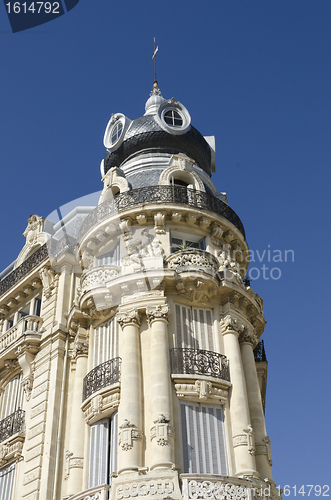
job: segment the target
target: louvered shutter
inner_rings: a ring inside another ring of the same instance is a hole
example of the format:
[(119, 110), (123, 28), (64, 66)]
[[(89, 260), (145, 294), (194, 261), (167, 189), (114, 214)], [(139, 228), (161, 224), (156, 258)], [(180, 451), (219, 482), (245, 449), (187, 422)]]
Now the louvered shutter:
[(113, 317), (111, 320), (99, 326), (95, 329), (94, 336), (94, 349), (93, 366), (95, 367), (104, 362), (114, 358), (118, 357), (118, 325), (116, 320)]
[(193, 322), (193, 326), (194, 336), (199, 349), (214, 351), (213, 332), (213, 325), (212, 310), (208, 309), (192, 307)]
[(118, 242), (115, 247), (114, 247), (108, 252), (98, 258), (98, 264), (99, 266), (106, 265), (110, 265), (119, 266), (120, 264), (120, 245)]
[(118, 412), (117, 412), (112, 415), (111, 420), (110, 429), (110, 457), (109, 461), (110, 483), (111, 485), (111, 474), (113, 473), (117, 473), (117, 454), (118, 432)]
[(23, 402), (23, 388), (21, 383), (22, 377), (22, 373), (12, 378), (8, 383), (5, 388), (2, 399), (1, 415), (0, 420), (1, 420), (10, 415), (20, 408), (22, 408)]
[(110, 419), (104, 419), (99, 421), (91, 426), (90, 443), (89, 468), (89, 474), (88, 487), (90, 488), (104, 484), (108, 484), (108, 468), (109, 446)]
[(15, 463), (12, 463), (12, 464), (0, 470), (0, 496), (1, 500), (11, 500), (12, 498), (12, 493), (13, 485), (15, 470)]
[(176, 347), (181, 348), (197, 348), (196, 341), (194, 337), (192, 319), (192, 308), (177, 304), (175, 305), (176, 323)]
[(182, 444), (183, 466), (183, 473), (189, 473), (227, 475), (227, 464), (224, 434), (223, 413), (221, 406), (203, 405), (196, 403), (181, 403), (181, 424)]

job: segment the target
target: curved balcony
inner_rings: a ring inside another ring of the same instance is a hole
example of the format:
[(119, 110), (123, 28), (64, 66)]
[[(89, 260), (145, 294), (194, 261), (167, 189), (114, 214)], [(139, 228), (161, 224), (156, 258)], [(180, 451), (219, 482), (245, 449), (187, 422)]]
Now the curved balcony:
[(22, 335), (40, 334), (40, 331), (43, 321), (41, 317), (32, 315), (27, 315), (20, 319), (16, 324), (6, 331), (0, 335), (0, 352), (6, 348), (11, 345)]
[(189, 348), (175, 348), (171, 350), (171, 364), (172, 374), (199, 375), (212, 377), (230, 382), (228, 363), (226, 356), (211, 351)]
[(84, 377), (83, 382), (83, 396), (82, 400), (83, 402), (90, 396), (94, 393), (104, 388), (112, 385), (120, 381), (120, 372), (121, 358), (117, 357), (103, 363), (99, 365), (93, 369)]
[(197, 249), (187, 249), (185, 250), (177, 251), (169, 256), (166, 260), (167, 266), (168, 268), (176, 271), (177, 273), (193, 271), (194, 272), (203, 272), (210, 275), (215, 276), (218, 270), (219, 264), (216, 258), (211, 254), (205, 251)]
[(80, 239), (94, 226), (103, 220), (117, 213), (141, 204), (167, 204), (184, 205), (196, 208), (210, 211), (222, 216), (234, 225), (242, 234), (245, 239), (245, 233), (243, 225), (240, 219), (237, 215), (226, 203), (210, 194), (180, 186), (172, 186), (151, 186), (130, 190), (117, 195), (112, 199), (106, 201), (95, 208), (88, 216), (85, 220), (79, 232), (78, 239)]
[(0, 421), (0, 442), (2, 442), (8, 438), (19, 432), (24, 432), (25, 416), (25, 410), (18, 409), (13, 413)]
[(105, 285), (120, 275), (120, 269), (118, 266), (106, 265), (102, 265), (104, 266), (94, 267), (85, 271), (82, 275), (82, 283), (81, 287), (83, 291), (92, 289), (101, 285)]

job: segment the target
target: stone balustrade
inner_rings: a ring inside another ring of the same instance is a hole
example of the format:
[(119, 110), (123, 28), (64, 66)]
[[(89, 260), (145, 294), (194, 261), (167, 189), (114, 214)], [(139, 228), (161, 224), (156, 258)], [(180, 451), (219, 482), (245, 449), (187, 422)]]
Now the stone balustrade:
[(39, 334), (43, 321), (41, 317), (32, 315), (28, 315), (21, 318), (16, 324), (0, 335), (0, 352), (7, 348), (9, 346), (13, 344), (21, 335), (26, 334)]

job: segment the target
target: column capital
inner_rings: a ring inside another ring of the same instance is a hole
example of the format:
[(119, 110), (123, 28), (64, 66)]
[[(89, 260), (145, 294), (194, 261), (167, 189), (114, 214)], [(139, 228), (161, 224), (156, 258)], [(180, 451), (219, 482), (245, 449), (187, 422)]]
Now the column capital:
[(224, 316), (220, 321), (221, 330), (223, 335), (229, 333), (234, 333), (238, 336), (243, 332), (245, 328), (243, 324), (233, 317), (229, 315)]
[(122, 311), (117, 314), (116, 318), (122, 329), (126, 326), (129, 325), (134, 325), (139, 327), (140, 325), (140, 316), (137, 310), (136, 309), (132, 309), (130, 310)]
[(254, 349), (258, 343), (258, 339), (256, 335), (252, 329), (245, 327), (243, 331), (239, 333), (239, 341), (241, 344), (244, 343), (250, 344)]
[(146, 307), (146, 311), (147, 321), (149, 326), (151, 325), (153, 321), (158, 320), (162, 320), (168, 323), (169, 311), (169, 307), (166, 303), (166, 305), (157, 305), (152, 307), (148, 306)]

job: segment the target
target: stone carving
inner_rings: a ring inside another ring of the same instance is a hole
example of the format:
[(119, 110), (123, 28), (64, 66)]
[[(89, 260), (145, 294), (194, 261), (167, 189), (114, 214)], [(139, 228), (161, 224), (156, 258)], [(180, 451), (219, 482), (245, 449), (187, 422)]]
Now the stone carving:
[(239, 334), (239, 342), (242, 343), (247, 343), (251, 344), (254, 349), (258, 343), (258, 339), (253, 330), (249, 329), (246, 326), (243, 331)]
[[(125, 177), (124, 173), (121, 169), (117, 167), (113, 167), (107, 171), (102, 180), (103, 184), (104, 182), (104, 187), (100, 197), (100, 203), (104, 201), (110, 197), (106, 192), (112, 188), (117, 188), (121, 193), (129, 190), (128, 182)], [(113, 195), (113, 190), (112, 193)]]
[(133, 309), (129, 310), (123, 311), (117, 314), (116, 318), (122, 329), (127, 325), (133, 324), (134, 325), (139, 327), (140, 325), (140, 316), (137, 310)]
[(252, 426), (249, 424), (246, 429), (243, 429), (244, 431), (247, 435), (247, 439), (248, 451), (251, 455), (255, 455), (255, 434)]
[(184, 497), (185, 500), (192, 500), (190, 499), (199, 500), (205, 499), (226, 500), (247, 500), (248, 496), (247, 490), (244, 486), (232, 484), (229, 482), (223, 483), (219, 481), (200, 480), (200, 481), (185, 479), (183, 483), (183, 489), (187, 491), (186, 495)]
[(186, 221), (188, 225), (193, 226), (194, 226), (197, 220), (197, 216), (193, 214), (188, 214), (186, 218)]
[(151, 434), (151, 441), (155, 438), (158, 445), (161, 446), (169, 446), (168, 436), (174, 437), (174, 429), (169, 424), (170, 420), (166, 419), (166, 418), (163, 414), (159, 414), (158, 418), (152, 422), (155, 424), (150, 430)]
[(119, 428), (121, 429), (119, 433), (119, 444), (124, 451), (127, 451), (133, 448), (133, 440), (143, 439), (142, 438), (142, 434), (137, 428), (134, 424), (130, 424), (130, 420), (124, 419), (123, 423)]
[(35, 245), (37, 243), (37, 239), (38, 233), (42, 232), (43, 230), (45, 218), (32, 214), (28, 219), (28, 225), (25, 230), (23, 234), (26, 238), (26, 243), (30, 245), (31, 246)]
[(218, 402), (222, 404), (226, 402), (227, 394), (227, 390), (222, 389), (214, 386), (209, 382), (197, 380), (195, 383), (176, 383), (175, 386), (176, 393), (178, 398), (190, 400), (195, 399), (209, 400), (213, 403)]
[(168, 500), (172, 498), (179, 500), (181, 497), (180, 493), (178, 496), (179, 489), (177, 481), (173, 481), (173, 476), (166, 479), (163, 478), (145, 479), (140, 480), (136, 479), (134, 483), (128, 484), (126, 483), (117, 485), (113, 500), (121, 500), (125, 499), (146, 497), (147, 498), (152, 498)]
[(132, 233), (130, 229), (131, 221), (131, 219), (123, 219), (119, 224), (119, 226), (124, 235), (124, 241), (126, 241), (132, 238)]
[(137, 216), (136, 214), (136, 219), (139, 225), (145, 226), (147, 223), (147, 218), (145, 214), (138, 214)]
[(211, 228), (211, 235), (212, 243), (219, 247), (220, 243), (223, 234), (223, 230), (219, 225), (215, 224), (213, 224)]
[(212, 384), (213, 383), (202, 380), (196, 380), (195, 384), (196, 388), (197, 391), (199, 395), (199, 399), (203, 400), (208, 399), (208, 397), (212, 390)]
[(202, 217), (201, 217), (199, 221), (199, 226), (204, 230), (206, 230), (210, 224), (211, 222), (208, 218)]
[(84, 249), (82, 253), (81, 260), (81, 265), (82, 269), (91, 269), (93, 266), (94, 262), (94, 258), (92, 254), (86, 249)]
[(45, 267), (41, 269), (39, 273), (42, 283), (44, 294), (47, 300), (52, 294), (52, 293), (55, 288), (58, 281), (59, 277), (52, 268), (46, 267)]
[(166, 214), (162, 212), (157, 212), (159, 213), (154, 214), (154, 221), (155, 227), (154, 227), (156, 234), (165, 234), (165, 224)]
[(72, 358), (75, 359), (82, 356), (87, 357), (88, 355), (88, 342), (83, 340), (76, 337), (74, 343), (74, 345), (72, 353)]
[(238, 334), (238, 335), (243, 332), (245, 328), (243, 324), (239, 323), (239, 321), (229, 315), (228, 315), (221, 319), (220, 323), (221, 329), (223, 334), (229, 332), (234, 332)]
[(232, 281), (236, 281), (239, 285), (243, 285), (243, 280), (241, 276), (239, 271), (239, 267), (236, 261), (232, 259), (229, 253), (223, 250), (219, 252), (217, 257), (219, 264), (219, 271), (223, 273), (224, 279)]
[(31, 374), (24, 378), (21, 382), (26, 398), (27, 402), (28, 401), (32, 398), (31, 397), (33, 386), (33, 380), (34, 378), (32, 372)]
[(176, 282), (176, 286), (178, 293), (186, 298), (191, 302), (205, 302), (210, 300), (212, 296), (214, 296), (217, 292), (217, 287), (214, 285), (208, 286), (203, 280), (199, 279), (194, 282), (186, 282), (186, 283), (182, 280)]
[(182, 213), (178, 212), (172, 212), (172, 221), (176, 223), (179, 223), (181, 221), (182, 217)]
[(177, 252), (169, 256), (166, 260), (169, 269), (172, 269), (179, 273), (182, 271), (195, 271), (200, 270), (205, 272), (209, 274), (216, 275), (217, 269), (217, 262), (214, 256), (207, 252), (201, 250), (193, 249), (190, 249)]
[(157, 235), (153, 235), (149, 233), (149, 229), (145, 228), (141, 233), (141, 236), (145, 238), (145, 241), (137, 238), (126, 245), (127, 256), (122, 260), (123, 265), (128, 266), (135, 263), (139, 265), (140, 267), (143, 266), (145, 257), (162, 257), (164, 253), (161, 243)]
[(90, 270), (83, 276), (82, 283), (82, 289), (84, 290), (89, 289), (95, 286), (102, 285), (106, 284), (115, 278), (119, 275), (119, 271), (110, 266), (103, 266), (99, 268), (94, 268)]
[(270, 436), (266, 436), (263, 440), (265, 444), (267, 457), (268, 462), (271, 467), (273, 462), (273, 460), (272, 462), (271, 447), (271, 441), (269, 437)]
[(22, 457), (23, 443), (24, 438), (15, 436), (14, 439), (10, 439), (5, 443), (0, 443), (0, 467), (2, 467), (10, 461), (14, 459), (17, 460)]
[(146, 309), (147, 323), (148, 321), (149, 326), (151, 325), (153, 321), (158, 320), (163, 320), (167, 322), (168, 322), (169, 309), (168, 305), (158, 305), (150, 308), (149, 305)]
[(178, 178), (183, 180), (189, 184), (191, 184), (193, 188), (199, 191), (205, 192), (205, 187), (202, 181), (194, 169), (194, 161), (184, 154), (180, 153), (172, 156), (172, 165), (163, 170), (160, 176), (159, 185), (172, 185), (172, 178)]

